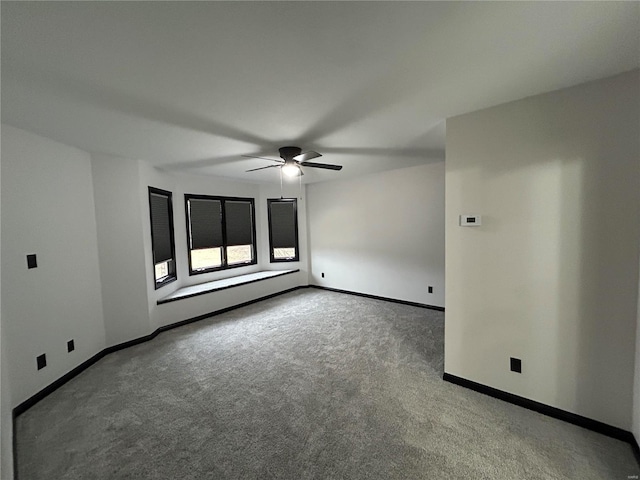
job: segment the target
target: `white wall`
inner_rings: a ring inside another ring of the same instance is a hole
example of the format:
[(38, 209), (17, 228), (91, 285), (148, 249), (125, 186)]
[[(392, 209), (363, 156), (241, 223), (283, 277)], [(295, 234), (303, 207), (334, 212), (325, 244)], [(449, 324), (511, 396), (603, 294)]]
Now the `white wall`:
[[(310, 284), (444, 307), (444, 161), (430, 164), (364, 176), (358, 179), (314, 184), (307, 187), (308, 201), (309, 236), (311, 256)], [(434, 287), (434, 294), (427, 293), (430, 285)]]
[[(105, 155), (93, 155), (23, 130), (2, 125), (2, 263), (2, 341), (0, 345), (0, 416), (2, 438), (0, 478), (12, 477), (12, 445), (11, 410), (19, 404), (104, 348), (149, 334), (159, 327), (242, 303), (307, 283), (308, 261), (304, 189), (299, 205), (301, 261), (292, 263), (270, 264), (268, 252), (268, 231), (266, 199), (280, 196), (280, 187), (231, 181), (227, 179), (174, 174), (159, 171), (145, 162)], [(184, 193), (248, 197), (255, 198), (259, 261), (257, 265), (197, 276), (188, 276)], [(178, 280), (156, 291), (154, 287), (149, 218), (148, 185), (173, 191), (173, 202)], [(301, 273), (158, 306), (156, 300), (182, 286), (267, 269), (277, 270), (300, 268)], [(27, 270), (25, 254), (38, 254), (38, 269)], [(36, 370), (35, 356), (47, 353), (47, 368)], [(77, 350), (67, 354), (66, 343), (72, 337)]]
[[(0, 287), (0, 478), (12, 478), (13, 474), (13, 448), (12, 439), (13, 435), (12, 412), (10, 389), (8, 374), (8, 364), (6, 360), (7, 350), (6, 343), (7, 343), (2, 324), (1, 291)], [(0, 165), (2, 156), (0, 154)], [(1, 196), (1, 186), (0, 188), (0, 198)], [(0, 240), (1, 238), (1, 228), (0, 230)], [(1, 273), (0, 275), (0, 285), (1, 283)]]
[[(304, 245), (301, 249), (301, 261), (287, 264), (270, 264), (268, 253), (268, 231), (266, 199), (275, 195), (275, 186), (241, 182), (221, 178), (162, 172), (144, 161), (93, 154), (93, 180), (96, 198), (96, 215), (97, 221), (107, 346), (114, 345), (152, 333), (159, 327), (205, 314), (301, 285), (307, 285), (306, 221), (303, 197), (302, 204), (300, 237)], [(189, 276), (184, 198), (184, 193), (255, 198), (256, 205), (256, 231), (258, 242), (258, 264), (244, 267), (198, 275)], [(149, 185), (172, 192), (174, 223), (177, 280), (156, 290), (154, 282), (148, 195)], [(262, 270), (300, 268), (300, 274), (262, 282), (167, 304), (157, 305), (157, 300), (185, 286)]]
[[(640, 174), (638, 70), (630, 73), (510, 103), (450, 119), (447, 123), (446, 176), (446, 287), (445, 372), (628, 430), (631, 426), (633, 372), (638, 286), (638, 247), (640, 236)], [(458, 226), (458, 214), (483, 214), (483, 227), (467, 228)], [(522, 358), (523, 374), (509, 372), (509, 356)]]
[(636, 440), (640, 445), (640, 268), (639, 266), (638, 299), (637, 315), (636, 336), (635, 357), (634, 384), (633, 407), (632, 432), (634, 435)]
[[(198, 316), (307, 283), (306, 222), (303, 199), (301, 217), (301, 261), (287, 264), (270, 264), (268, 253), (268, 232), (266, 199), (275, 195), (274, 186), (240, 182), (219, 178), (163, 172), (143, 161), (93, 154), (93, 181), (95, 190), (101, 275), (107, 346), (117, 344), (152, 333), (159, 327)], [(189, 276), (184, 198), (185, 193), (255, 198), (256, 205), (256, 231), (258, 242), (258, 264), (229, 270)], [(156, 290), (153, 275), (148, 195), (149, 186), (171, 191), (174, 217), (177, 280)], [(284, 269), (299, 268), (303, 270), (300, 274), (262, 282), (249, 286), (232, 289), (157, 306), (157, 300), (184, 286), (267, 269)]]
[[(266, 199), (280, 196), (280, 188), (274, 186), (234, 181), (229, 179), (163, 172), (141, 161), (140, 189), (140, 205), (144, 219), (149, 217), (149, 209), (147, 191), (148, 186), (161, 188), (172, 192), (174, 219), (176, 262), (178, 280), (155, 290), (152, 274), (151, 237), (149, 221), (142, 222), (146, 266), (145, 268), (148, 297), (148, 309), (153, 329), (179, 321), (192, 318), (301, 285), (307, 285), (307, 261), (306, 244), (301, 250), (301, 262), (272, 264), (269, 261), (268, 248), (268, 227)], [(189, 276), (184, 197), (185, 193), (194, 194), (254, 198), (256, 207), (256, 232), (258, 247), (258, 264), (249, 266), (197, 275)], [(265, 270), (295, 269), (300, 268), (302, 272), (275, 279), (263, 281), (250, 285), (208, 294), (167, 304), (157, 305), (157, 300), (182, 287), (228, 277)], [(298, 218), (301, 225), (299, 235), (306, 243), (305, 212)]]
[[(5, 360), (8, 364), (12, 408), (103, 349), (105, 338), (103, 321), (91, 163), (89, 154), (19, 129), (2, 125), (2, 185), (1, 189), (2, 221), (2, 303), (3, 339), (7, 338)], [(26, 255), (36, 253), (38, 269), (27, 269)], [(47, 366), (38, 372), (35, 357), (44, 353), (47, 357)], [(75, 339), (75, 352), (67, 353), (68, 339)]]
[(0, 326), (0, 426), (0, 479), (8, 479), (13, 478), (13, 435), (12, 412), (10, 386), (8, 376), (8, 365), (6, 355), (7, 349), (6, 336)]
[(100, 272), (104, 310), (104, 322), (106, 334), (106, 346), (116, 345), (151, 333), (154, 329), (150, 323), (147, 302), (145, 251), (145, 242), (143, 236), (143, 225), (149, 224), (149, 216), (144, 216), (139, 203), (139, 181), (140, 175), (138, 162), (134, 160), (102, 155), (92, 155), (93, 186), (95, 194), (95, 213), (97, 225)]

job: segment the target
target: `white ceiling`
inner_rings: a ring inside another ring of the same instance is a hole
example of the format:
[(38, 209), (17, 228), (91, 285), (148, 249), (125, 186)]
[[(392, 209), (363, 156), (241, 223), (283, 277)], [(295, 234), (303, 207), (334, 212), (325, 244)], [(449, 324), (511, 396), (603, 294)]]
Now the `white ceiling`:
[(279, 181), (277, 168), (248, 173), (243, 171), (270, 163), (241, 157), (245, 154), (276, 157), (279, 146), (295, 145), (323, 153), (318, 162), (344, 164), (342, 172), (305, 169), (304, 182), (347, 178), (366, 173), (436, 161), (444, 158), (444, 121), (447, 117), (630, 70), (640, 65), (640, 2), (627, 2), (97, 2), (2, 2), (1, 7), (2, 121), (89, 151), (145, 160), (166, 169), (231, 177), (251, 181)]

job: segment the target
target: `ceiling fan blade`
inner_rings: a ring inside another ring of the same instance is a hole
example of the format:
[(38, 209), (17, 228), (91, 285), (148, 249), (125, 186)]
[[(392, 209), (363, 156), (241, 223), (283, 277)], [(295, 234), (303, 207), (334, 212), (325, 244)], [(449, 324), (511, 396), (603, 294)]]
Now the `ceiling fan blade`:
[(270, 166), (261, 167), (248, 170), (245, 172), (250, 172), (264, 169), (271, 168), (281, 168), (281, 165), (268, 165)]
[(281, 163), (283, 162), (283, 160), (257, 156), (247, 155), (242, 155), (242, 157), (251, 158), (253, 158), (267, 160), (276, 162)]
[(327, 164), (311, 162), (301, 162), (300, 165), (304, 167), (320, 168), (325, 169), (340, 171), (343, 167), (340, 165)]
[(319, 153), (314, 151), (307, 151), (293, 157), (293, 159), (297, 161), (302, 162), (316, 158), (323, 156)]

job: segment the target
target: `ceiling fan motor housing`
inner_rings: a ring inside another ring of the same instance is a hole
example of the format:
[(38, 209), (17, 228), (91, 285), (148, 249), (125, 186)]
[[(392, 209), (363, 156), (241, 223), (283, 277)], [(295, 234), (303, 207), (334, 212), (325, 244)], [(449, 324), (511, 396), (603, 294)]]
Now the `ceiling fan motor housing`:
[(286, 161), (291, 161), (295, 158), (294, 157), (301, 154), (301, 148), (293, 146), (287, 146), (279, 148), (279, 152), (281, 157), (282, 158)]

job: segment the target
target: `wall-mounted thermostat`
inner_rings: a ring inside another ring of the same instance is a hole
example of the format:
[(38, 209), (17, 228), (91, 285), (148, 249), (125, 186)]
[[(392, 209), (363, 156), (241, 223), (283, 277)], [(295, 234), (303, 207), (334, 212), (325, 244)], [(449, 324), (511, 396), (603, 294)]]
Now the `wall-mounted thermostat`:
[(479, 215), (460, 215), (460, 226), (480, 226), (481, 224), (481, 216)]

